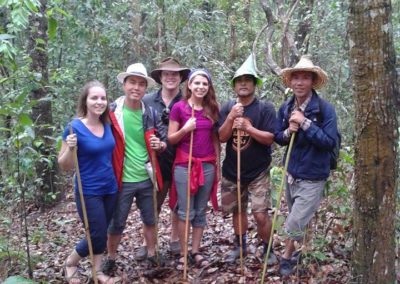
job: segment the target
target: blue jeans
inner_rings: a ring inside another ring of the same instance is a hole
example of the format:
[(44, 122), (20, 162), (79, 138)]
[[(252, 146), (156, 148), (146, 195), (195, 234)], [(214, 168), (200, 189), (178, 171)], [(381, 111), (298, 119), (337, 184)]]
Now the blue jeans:
[(122, 189), (118, 194), (118, 199), (114, 214), (108, 230), (109, 234), (118, 235), (122, 234), (125, 227), (126, 223), (134, 198), (136, 199), (136, 204), (140, 211), (141, 220), (142, 220), (144, 224), (150, 226), (155, 224), (153, 201), (153, 184), (150, 179), (140, 182), (123, 182)]
[[(214, 180), (215, 172), (215, 168), (213, 164), (207, 163), (202, 163), (204, 176), (204, 185), (198, 188), (198, 190), (196, 194), (190, 198), (189, 218), (193, 227), (205, 227), (207, 223), (206, 220), (206, 214), (207, 204), (210, 197), (211, 192)], [(174, 178), (176, 186), (178, 198), (177, 211), (180, 220), (186, 220), (187, 192), (187, 173), (188, 167), (176, 166), (174, 172)]]
[[(93, 195), (84, 195), (90, 234), (94, 254), (101, 254), (105, 251), (107, 240), (107, 229), (112, 217), (117, 199), (117, 193), (112, 194), (95, 196)], [(85, 257), (89, 255), (88, 243), (86, 238), (83, 238), (76, 246), (76, 251), (81, 257)], [(79, 194), (75, 193), (75, 199), (78, 213), (83, 223), (82, 207)]]

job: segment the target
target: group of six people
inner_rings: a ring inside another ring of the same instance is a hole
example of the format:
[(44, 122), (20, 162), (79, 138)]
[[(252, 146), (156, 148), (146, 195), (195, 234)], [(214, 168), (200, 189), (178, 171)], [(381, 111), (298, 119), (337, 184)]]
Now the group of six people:
[[(94, 256), (94, 264), (100, 283), (122, 283), (121, 277), (110, 277), (116, 266), (117, 249), (134, 199), (143, 223), (144, 243), (135, 255), (138, 260), (146, 259), (152, 264), (158, 264), (156, 245), (156, 219), (153, 201), (153, 184), (158, 184), (157, 203), (158, 214), (168, 193), (171, 219), (170, 253), (177, 256), (176, 268), (183, 271), (187, 212), (192, 228), (190, 260), (199, 268), (209, 265), (206, 255), (200, 251), (200, 245), (207, 219), (206, 215), (208, 200), (218, 210), (217, 194), (218, 182), (221, 182), (221, 208), (224, 213), (233, 213), (234, 247), (225, 257), (226, 262), (233, 263), (240, 257), (240, 249), (246, 255), (246, 232), (248, 228), (247, 208), (249, 199), (258, 234), (266, 254), (273, 224), (267, 210), (272, 208), (270, 197), (269, 172), (271, 161), (271, 145), (275, 142), (281, 145), (288, 145), (292, 135), (296, 134), (289, 159), (286, 186), (286, 198), (290, 212), (284, 225), (288, 236), (284, 250), (280, 258), (279, 271), (281, 275), (291, 275), (294, 269), (295, 242), (302, 240), (305, 228), (315, 213), (323, 196), (323, 189), (330, 172), (330, 154), (337, 142), (337, 127), (336, 114), (333, 106), (317, 94), (316, 90), (324, 86), (327, 81), (327, 74), (319, 67), (314, 65), (308, 56), (303, 56), (294, 67), (281, 70), (284, 85), (292, 89), (293, 95), (283, 103), (277, 115), (272, 104), (256, 98), (256, 88), (262, 86), (262, 81), (256, 73), (251, 55), (235, 73), (231, 82), (236, 97), (219, 107), (211, 75), (206, 69), (189, 69), (181, 66), (176, 59), (169, 57), (160, 62), (159, 67), (148, 76), (146, 68), (140, 63), (133, 64), (117, 76), (125, 94), (109, 105), (105, 87), (99, 81), (91, 81), (85, 85), (79, 98), (77, 116), (65, 129), (58, 161), (62, 169), (74, 169), (73, 152), (76, 146)], [(87, 239), (82, 239), (65, 261), (64, 272), (67, 283), (79, 283), (78, 262), (89, 254)], [(77, 191), (78, 186), (75, 178), (75, 189), (77, 209), (82, 220), (82, 208)], [(220, 143), (226, 143), (224, 160), (220, 169)], [(157, 83), (162, 87), (157, 92), (145, 95), (147, 89)], [(268, 265), (279, 263), (273, 249), (268, 258)], [(241, 211), (238, 207), (238, 178), (240, 178)], [(102, 264), (102, 255), (107, 247), (108, 256)], [(189, 188), (191, 197), (187, 211), (187, 193)], [(238, 151), (240, 151), (240, 173), (238, 173)], [(183, 93), (179, 86), (185, 81)]]

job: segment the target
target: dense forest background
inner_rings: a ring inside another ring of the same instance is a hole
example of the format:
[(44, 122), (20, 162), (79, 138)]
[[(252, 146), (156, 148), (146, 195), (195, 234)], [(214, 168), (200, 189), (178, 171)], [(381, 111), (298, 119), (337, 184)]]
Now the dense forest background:
[[(329, 200), (322, 208), (315, 226), (322, 235), (314, 235), (312, 260), (321, 261), (338, 256), (328, 256), (325, 247), (334, 243), (339, 245), (347, 265), (350, 260), (352, 241), (351, 236), (355, 164), (354, 160), (356, 105), (352, 90), (350, 61), (349, 18), (350, 5), (364, 5), (359, 1), (310, 0), (278, 1), (264, 0), (255, 1), (161, 0), (152, 1), (126, 0), (109, 1), (19, 0), (0, 0), (0, 176), (0, 266), (15, 265), (18, 269), (0, 268), (0, 281), (13, 274), (32, 275), (36, 262), (46, 262), (46, 256), (33, 253), (34, 261), (30, 263), (30, 250), (34, 250), (34, 244), (49, 241), (43, 228), (30, 226), (29, 213), (44, 214), (62, 202), (71, 190), (70, 180), (58, 172), (56, 157), (60, 144), (60, 136), (66, 124), (75, 114), (76, 103), (80, 88), (89, 80), (97, 79), (105, 84), (111, 101), (123, 93), (116, 79), (117, 74), (134, 62), (143, 62), (149, 72), (157, 67), (159, 60), (172, 55), (187, 67), (204, 67), (210, 70), (220, 103), (233, 96), (229, 82), (234, 72), (251, 52), (255, 53), (258, 71), (265, 81), (257, 96), (272, 101), (277, 108), (286, 99), (285, 90), (279, 78), (281, 68), (293, 66), (301, 54), (311, 54), (315, 64), (321, 66), (329, 76), (329, 83), (320, 93), (336, 107), (342, 138), (341, 160), (338, 169), (332, 173), (326, 192)], [(392, 25), (389, 29), (393, 40), (397, 74), (400, 69), (400, 0), (387, 1), (364, 1), (390, 11), (387, 17)], [(283, 151), (277, 147), (274, 156), (272, 175), (273, 185), (279, 185), (282, 171), (280, 161)], [(396, 243), (392, 244), (397, 256), (400, 234), (398, 218), (396, 213)], [(52, 280), (36, 275), (37, 280)], [(282, 224), (284, 215), (279, 219)], [(16, 240), (9, 236), (18, 236)], [(62, 245), (69, 245), (66, 240)]]

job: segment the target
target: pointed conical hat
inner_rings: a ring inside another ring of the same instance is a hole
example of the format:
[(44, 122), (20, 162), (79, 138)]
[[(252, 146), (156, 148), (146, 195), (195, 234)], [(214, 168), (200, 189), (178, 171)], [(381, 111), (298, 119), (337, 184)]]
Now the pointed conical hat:
[(235, 73), (232, 79), (231, 80), (231, 84), (233, 88), (234, 86), (234, 80), (239, 77), (245, 75), (251, 75), (255, 77), (256, 78), (257, 86), (261, 88), (263, 83), (263, 82), (259, 76), (257, 75), (255, 66), (253, 54), (250, 54), (248, 58), (246, 60)]

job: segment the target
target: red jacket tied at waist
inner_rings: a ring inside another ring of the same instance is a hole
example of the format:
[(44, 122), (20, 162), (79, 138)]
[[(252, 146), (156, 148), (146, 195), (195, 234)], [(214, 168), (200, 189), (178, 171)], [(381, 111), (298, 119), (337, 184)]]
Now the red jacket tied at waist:
[[(210, 196), (210, 199), (215, 210), (218, 210), (217, 192), (218, 186), (218, 182), (216, 162), (216, 155), (212, 155), (206, 157), (200, 158), (192, 157), (192, 167), (190, 173), (190, 189), (191, 195), (195, 195), (200, 187), (204, 185), (204, 176), (202, 164), (204, 162), (213, 164), (215, 172), (213, 185)], [(189, 154), (185, 152), (180, 149), (177, 149), (174, 163), (172, 172), (174, 172), (176, 165), (180, 164), (184, 164), (189, 162)], [(172, 182), (171, 189), (169, 197), (169, 204), (171, 209), (175, 209), (177, 202), (177, 192), (174, 178), (172, 178)]]

